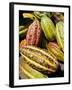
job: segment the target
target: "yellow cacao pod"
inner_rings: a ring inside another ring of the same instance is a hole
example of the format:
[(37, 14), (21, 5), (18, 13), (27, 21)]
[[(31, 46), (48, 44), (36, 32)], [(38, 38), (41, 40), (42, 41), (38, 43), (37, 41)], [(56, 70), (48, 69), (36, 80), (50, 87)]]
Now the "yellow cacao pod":
[(21, 48), (20, 49), (21, 56), (25, 59), (23, 60), (26, 61), (27, 65), (28, 64), (33, 68), (41, 72), (46, 74), (50, 74), (55, 73), (57, 69), (59, 64), (58, 65), (58, 61), (54, 58), (46, 51), (36, 47), (32, 46), (23, 46), (25, 47)]
[(61, 50), (59, 46), (58, 46), (56, 42), (50, 42), (46, 45), (48, 50), (51, 55), (56, 57), (57, 59), (58, 60), (62, 62), (64, 62), (64, 54)]
[(28, 79), (41, 78), (48, 78), (48, 76), (43, 74), (40, 72), (34, 69), (28, 64), (25, 62), (23, 57), (20, 57), (20, 62), (19, 66), (20, 76), (22, 79)]

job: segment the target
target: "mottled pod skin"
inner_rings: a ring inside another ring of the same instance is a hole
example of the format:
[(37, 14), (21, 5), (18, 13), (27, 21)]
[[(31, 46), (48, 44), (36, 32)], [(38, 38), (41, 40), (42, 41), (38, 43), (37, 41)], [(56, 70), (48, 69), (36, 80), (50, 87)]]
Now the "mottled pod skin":
[(27, 44), (28, 45), (30, 45), (39, 46), (41, 35), (41, 29), (39, 21), (36, 19), (35, 19), (33, 23), (29, 26), (28, 31), (26, 36)]

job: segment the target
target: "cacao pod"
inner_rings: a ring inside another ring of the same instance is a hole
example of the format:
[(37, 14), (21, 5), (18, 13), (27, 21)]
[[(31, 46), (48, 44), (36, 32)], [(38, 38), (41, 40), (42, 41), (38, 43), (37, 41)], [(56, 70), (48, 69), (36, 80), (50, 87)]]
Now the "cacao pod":
[(45, 15), (41, 17), (41, 26), (46, 38), (50, 41), (53, 41), (55, 37), (55, 27), (51, 19)]
[(46, 15), (51, 18), (51, 16), (52, 16), (50, 12), (44, 12), (38, 11), (34, 11), (34, 15), (39, 19), (42, 19), (40, 18), (44, 15)]
[(41, 13), (38, 11), (34, 11), (34, 14), (39, 20), (41, 16)]
[(19, 47), (21, 48), (25, 46), (26, 44), (27, 46), (26, 39), (25, 39), (21, 41)]
[(51, 18), (55, 24), (59, 22), (60, 21), (64, 21), (64, 15), (60, 12), (52, 12), (52, 17)]
[(37, 18), (31, 13), (23, 13), (23, 18), (31, 18), (29, 19), (33, 20)]
[(26, 34), (28, 29), (26, 28), (22, 29), (19, 31), (19, 36), (20, 38), (25, 37)]
[(25, 62), (23, 57), (20, 57), (21, 60), (20, 61), (19, 67), (20, 77), (23, 79), (28, 79), (41, 78), (47, 78), (49, 77), (36, 70), (31, 67)]
[(27, 63), (32, 67), (37, 70), (46, 74), (48, 74), (55, 73), (57, 69), (59, 64), (57, 60), (55, 58), (54, 60), (54, 56), (53, 58), (49, 53), (48, 55), (48, 52), (39, 48), (32, 46), (25, 46), (22, 48), (20, 48), (20, 53), (24, 59), (25, 62), (26, 60), (26, 64)]
[(59, 61), (64, 62), (64, 53), (59, 49), (61, 48), (57, 45), (58, 44), (54, 42), (50, 42), (47, 44), (47, 48), (50, 54), (54, 57), (55, 56)]
[(33, 45), (38, 46), (40, 42), (41, 34), (41, 29), (39, 21), (36, 19), (29, 27), (26, 37), (27, 45)]
[(64, 23), (61, 21), (57, 23), (56, 26), (56, 39), (58, 44), (63, 51), (64, 51)]
[(20, 27), (19, 25), (19, 31), (23, 30), (24, 28), (25, 30), (25, 26), (21, 25)]

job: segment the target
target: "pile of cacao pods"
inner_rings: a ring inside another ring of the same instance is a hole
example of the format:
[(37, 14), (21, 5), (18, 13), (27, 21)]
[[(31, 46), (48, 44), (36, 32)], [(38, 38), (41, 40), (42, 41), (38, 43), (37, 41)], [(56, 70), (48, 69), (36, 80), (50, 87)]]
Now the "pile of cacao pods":
[(27, 79), (40, 78), (44, 78), (59, 77), (63, 77), (64, 75), (64, 13), (60, 12), (46, 12), (34, 11), (30, 12), (32, 11), (27, 12), (23, 11), (20, 11), (19, 14), (19, 78), (22, 79)]

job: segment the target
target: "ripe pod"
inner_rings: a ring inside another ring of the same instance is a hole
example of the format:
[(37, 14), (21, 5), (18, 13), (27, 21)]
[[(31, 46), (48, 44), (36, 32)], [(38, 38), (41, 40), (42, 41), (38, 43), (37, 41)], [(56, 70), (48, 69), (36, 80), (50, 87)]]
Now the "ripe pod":
[(48, 78), (48, 76), (43, 74), (40, 72), (34, 69), (28, 64), (25, 62), (23, 57), (20, 57), (20, 62), (19, 69), (20, 77), (23, 79), (28, 79), (41, 78)]
[(30, 65), (31, 67), (43, 73), (50, 74), (55, 73), (58, 68), (58, 64), (59, 65), (57, 60), (53, 57), (46, 51), (36, 47), (32, 46), (25, 46), (22, 48), (20, 48), (20, 52), (21, 56), (25, 59), (23, 60), (27, 62), (26, 63)]
[(41, 33), (41, 29), (39, 21), (36, 19), (35, 19), (33, 23), (29, 26), (28, 31), (26, 37), (27, 45), (31, 45), (38, 46), (40, 43)]
[(57, 44), (56, 42), (50, 42), (47, 44), (47, 48), (49, 52), (52, 56), (56, 57), (57, 59), (58, 60), (62, 62), (64, 62), (64, 54), (60, 49), (60, 48)]

